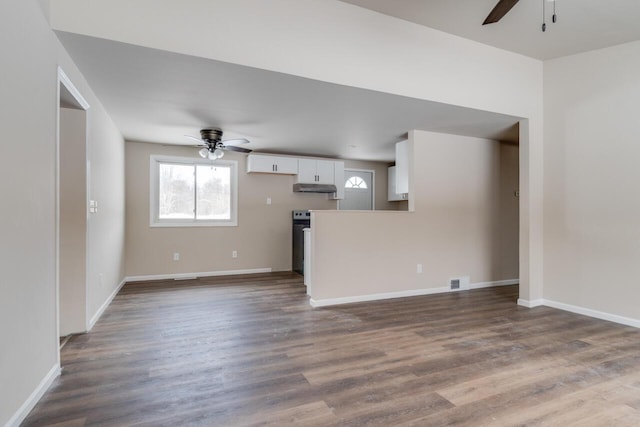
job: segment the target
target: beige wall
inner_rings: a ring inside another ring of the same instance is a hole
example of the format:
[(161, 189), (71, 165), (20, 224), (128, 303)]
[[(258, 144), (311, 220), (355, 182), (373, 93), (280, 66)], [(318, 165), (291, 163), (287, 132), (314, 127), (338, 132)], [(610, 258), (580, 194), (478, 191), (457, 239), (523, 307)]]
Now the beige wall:
[(3, 140), (0, 144), (0, 156), (3, 160), (0, 182), (3, 211), (0, 226), (0, 269), (2, 276), (0, 283), (0, 334), (3, 344), (0, 356), (0, 425), (5, 425), (20, 415), (19, 410), (50, 372), (55, 375), (58, 359), (56, 296), (56, 202), (57, 65), (61, 66), (91, 106), (89, 113), (89, 157), (94, 168), (90, 190), (95, 197), (108, 201), (103, 211), (90, 223), (90, 268), (104, 273), (103, 286), (90, 275), (88, 285), (90, 307), (100, 306), (118, 285), (123, 276), (122, 248), (124, 227), (123, 144), (121, 136), (81, 75), (52, 32), (43, 15), (39, 2), (32, 0), (10, 0), (0, 2), (0, 65), (3, 69), (0, 90), (0, 125)]
[[(415, 211), (362, 213), (338, 212), (316, 212), (313, 219), (312, 298), (318, 300), (446, 287), (451, 277), (470, 276), (472, 283), (518, 279), (518, 202), (513, 193), (518, 187), (518, 147), (504, 145), (494, 141), (426, 132), (416, 131), (410, 133), (410, 149), (412, 162), (410, 195)], [(423, 274), (416, 273), (418, 263), (423, 264)]]
[(87, 191), (86, 168), (87, 162), (86, 153), (86, 112), (82, 110), (60, 108), (60, 219), (59, 288), (60, 336), (87, 331), (86, 255), (87, 227)]
[[(297, 209), (336, 209), (336, 201), (328, 199), (326, 194), (293, 193), (292, 188), (294, 176), (285, 175), (246, 173), (246, 155), (226, 152), (224, 160), (238, 160), (238, 227), (181, 227), (171, 228), (149, 227), (149, 157), (153, 154), (170, 155), (199, 158), (194, 147), (169, 146), (151, 143), (127, 142), (126, 147), (127, 215), (126, 251), (127, 257), (127, 276), (141, 276), (188, 273), (227, 271), (263, 268), (271, 268), (275, 270), (291, 270), (291, 211)], [(376, 204), (392, 210), (393, 205), (386, 202), (386, 163), (345, 161), (350, 167), (376, 170)], [(180, 261), (173, 261), (174, 252), (180, 253)], [(235, 259), (230, 256), (234, 249), (239, 253)], [(272, 204), (266, 205), (267, 196), (271, 198)]]
[(640, 272), (640, 201), (637, 190), (640, 179), (640, 129), (638, 125), (638, 103), (640, 95), (640, 41), (545, 62), (545, 135), (544, 158), (545, 168), (544, 263), (544, 299), (634, 319), (636, 325), (640, 323), (640, 286), (636, 283)]

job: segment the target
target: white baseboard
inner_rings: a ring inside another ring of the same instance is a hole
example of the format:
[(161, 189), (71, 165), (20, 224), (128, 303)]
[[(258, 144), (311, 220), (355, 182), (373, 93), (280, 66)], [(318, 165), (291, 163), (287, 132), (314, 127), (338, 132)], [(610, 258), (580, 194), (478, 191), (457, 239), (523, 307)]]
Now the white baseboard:
[(124, 285), (127, 281), (125, 277), (112, 293), (105, 301), (90, 320), (87, 326), (87, 332), (91, 330), (107, 308)]
[(54, 380), (59, 376), (61, 372), (60, 365), (55, 364), (45, 376), (27, 399), (5, 425), (5, 427), (17, 427), (21, 424), (38, 402), (51, 385)]
[(640, 328), (640, 319), (635, 319), (613, 314), (587, 308), (572, 305), (545, 299), (543, 305), (570, 312), (617, 323), (638, 328)]
[(487, 282), (481, 282), (470, 284), (467, 289), (478, 289), (491, 287), (504, 286), (514, 285), (519, 284), (519, 279), (510, 279), (506, 280), (503, 280)]
[(313, 307), (323, 307), (346, 304), (370, 301), (408, 297), (435, 294), (453, 292), (457, 292), (466, 290), (511, 285), (520, 283), (518, 279), (505, 280), (490, 282), (482, 282), (470, 284), (466, 288), (453, 290), (448, 287), (428, 288), (402, 291), (364, 295), (336, 298), (322, 299), (318, 300), (311, 298), (309, 303)]
[(194, 279), (200, 277), (209, 277), (218, 276), (237, 275), (248, 274), (267, 273), (272, 272), (272, 268), (258, 268), (254, 269), (233, 270), (223, 271), (202, 272), (190, 273), (179, 273), (173, 274), (151, 275), (129, 276), (125, 278), (125, 282), (137, 282), (141, 281), (164, 280), (174, 279), (175, 280), (181, 280)]
[(450, 292), (451, 290), (447, 287), (443, 287), (439, 288), (432, 288), (412, 290), (364, 295), (347, 297), (323, 299), (317, 300), (310, 298), (310, 304), (313, 307), (322, 307), (370, 301), (408, 297)]
[(544, 305), (545, 299), (527, 300), (519, 298), (517, 302), (517, 304), (528, 308), (532, 308)]

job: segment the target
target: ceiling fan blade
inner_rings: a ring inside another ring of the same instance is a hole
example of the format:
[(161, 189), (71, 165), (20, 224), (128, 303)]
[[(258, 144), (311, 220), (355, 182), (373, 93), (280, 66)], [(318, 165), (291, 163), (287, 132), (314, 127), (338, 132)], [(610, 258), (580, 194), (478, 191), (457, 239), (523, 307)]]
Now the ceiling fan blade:
[(497, 22), (501, 19), (517, 4), (519, 0), (499, 0), (496, 5), (490, 13), (485, 20), (482, 25), (485, 25)]
[(194, 136), (188, 135), (183, 135), (186, 137), (192, 139), (196, 141), (201, 145), (205, 143), (202, 139)]
[(245, 144), (250, 143), (250, 141), (244, 138), (239, 138), (237, 139), (230, 139), (222, 141), (224, 145), (235, 144)]
[(231, 145), (227, 146), (228, 145), (223, 145), (221, 148), (225, 150), (235, 151), (237, 152), (246, 153), (250, 153), (252, 150), (244, 148)]

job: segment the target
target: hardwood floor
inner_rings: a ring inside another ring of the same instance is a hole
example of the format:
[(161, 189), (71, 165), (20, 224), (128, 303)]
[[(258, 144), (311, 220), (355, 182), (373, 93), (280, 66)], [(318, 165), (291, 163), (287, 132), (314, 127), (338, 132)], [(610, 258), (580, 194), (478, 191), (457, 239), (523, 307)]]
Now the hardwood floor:
[(25, 421), (24, 426), (241, 426), (252, 425), (339, 426), (432, 426), (461, 425), (640, 426), (640, 330), (544, 307), (528, 309), (516, 305), (518, 286), (512, 286), (316, 309), (310, 308), (300, 276), (292, 273), (266, 274), (125, 285), (90, 334), (72, 337), (62, 350), (63, 373)]

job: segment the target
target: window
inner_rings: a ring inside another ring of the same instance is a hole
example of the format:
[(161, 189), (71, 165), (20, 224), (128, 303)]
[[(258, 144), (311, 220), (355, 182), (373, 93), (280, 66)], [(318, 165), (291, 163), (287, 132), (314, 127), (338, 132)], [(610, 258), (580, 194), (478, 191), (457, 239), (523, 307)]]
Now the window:
[(158, 156), (151, 156), (150, 167), (150, 225), (163, 227), (184, 226), (237, 226), (237, 162), (216, 160), (215, 162), (204, 159)]
[(357, 176), (352, 176), (347, 180), (345, 184), (345, 188), (352, 189), (367, 189), (367, 185), (365, 181), (361, 178)]

